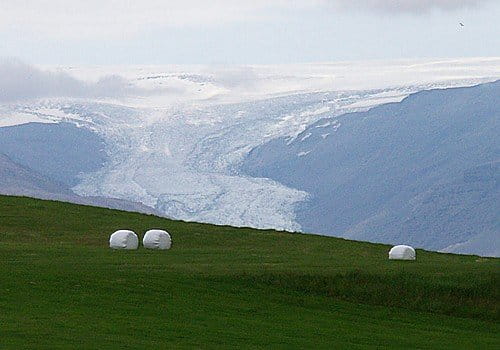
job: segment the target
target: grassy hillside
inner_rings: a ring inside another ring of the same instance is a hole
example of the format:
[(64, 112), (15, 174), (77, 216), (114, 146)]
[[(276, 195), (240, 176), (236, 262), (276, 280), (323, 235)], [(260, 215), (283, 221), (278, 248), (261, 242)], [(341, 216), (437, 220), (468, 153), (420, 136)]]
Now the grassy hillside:
[[(55, 349), (78, 348), (236, 348), (295, 348), (496, 349), (500, 348), (500, 260), (417, 251), (417, 262), (388, 261), (388, 246), (317, 236), (179, 222), (146, 215), (25, 198), (0, 196), (0, 349), (38, 348)], [(129, 228), (141, 235), (148, 228), (165, 228), (173, 235), (173, 248), (168, 251), (113, 251), (108, 248), (108, 235), (118, 228)]]

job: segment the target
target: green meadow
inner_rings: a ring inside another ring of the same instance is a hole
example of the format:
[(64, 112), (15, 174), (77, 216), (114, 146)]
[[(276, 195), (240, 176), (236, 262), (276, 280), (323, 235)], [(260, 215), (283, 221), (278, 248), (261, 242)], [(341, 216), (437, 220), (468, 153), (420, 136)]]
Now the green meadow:
[[(311, 235), (183, 222), (141, 214), (27, 198), (0, 196), (0, 349), (135, 349), (190, 348), (213, 349), (231, 348), (326, 349), (500, 349), (500, 259), (444, 254), (417, 250), (417, 261), (390, 261), (387, 257), (389, 246)], [(152, 251), (140, 247), (135, 251), (115, 251), (108, 248), (109, 235), (117, 229), (133, 229), (141, 240), (144, 232), (152, 227), (170, 231), (173, 241), (172, 250)]]

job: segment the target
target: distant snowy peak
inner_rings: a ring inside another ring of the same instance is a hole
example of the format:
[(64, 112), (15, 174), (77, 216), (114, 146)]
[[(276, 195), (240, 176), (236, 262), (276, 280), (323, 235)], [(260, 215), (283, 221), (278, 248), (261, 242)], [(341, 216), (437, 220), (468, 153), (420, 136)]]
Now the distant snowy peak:
[(143, 90), (144, 96), (128, 96), (114, 101), (110, 100), (104, 101), (138, 107), (168, 107), (190, 103), (207, 104), (236, 103), (296, 94), (330, 91), (389, 90), (378, 97), (378, 103), (390, 101), (395, 90), (411, 87), (406, 94), (423, 89), (465, 86), (494, 80), (500, 77), (500, 58), (465, 58), (461, 59), (429, 59), (382, 61), (365, 61), (309, 64), (221, 66), (191, 65), (126, 66), (78, 67), (60, 67), (48, 66), (44, 68), (65, 72), (84, 81), (94, 82), (103, 77), (111, 75), (122, 77), (134, 86)]

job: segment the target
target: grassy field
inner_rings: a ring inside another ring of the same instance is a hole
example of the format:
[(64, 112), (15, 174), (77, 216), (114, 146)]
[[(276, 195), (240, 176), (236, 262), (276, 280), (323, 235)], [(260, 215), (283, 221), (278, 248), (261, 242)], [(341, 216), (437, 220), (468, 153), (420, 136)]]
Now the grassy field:
[[(146, 215), (32, 199), (0, 196), (0, 349), (54, 349), (223, 348), (428, 349), (500, 349), (500, 259), (483, 258), (417, 251), (417, 261), (410, 262), (387, 260), (388, 246), (317, 236), (179, 222)], [(168, 251), (113, 251), (108, 248), (108, 235), (118, 228), (129, 228), (141, 235), (148, 228), (165, 228), (173, 235), (173, 248)]]

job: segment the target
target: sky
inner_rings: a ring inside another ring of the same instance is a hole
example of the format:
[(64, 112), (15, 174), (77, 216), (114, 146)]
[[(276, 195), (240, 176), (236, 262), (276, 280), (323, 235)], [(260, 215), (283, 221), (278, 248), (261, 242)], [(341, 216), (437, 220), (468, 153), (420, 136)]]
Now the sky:
[(94, 0), (78, 1), (56, 0), (1, 0), (0, 5), (0, 57), (13, 57), (32, 64), (84, 64), (88, 65), (117, 64), (267, 64), (417, 58), (500, 56), (500, 1), (496, 0), (256, 0), (250, 1), (228, 0), (141, 0)]

